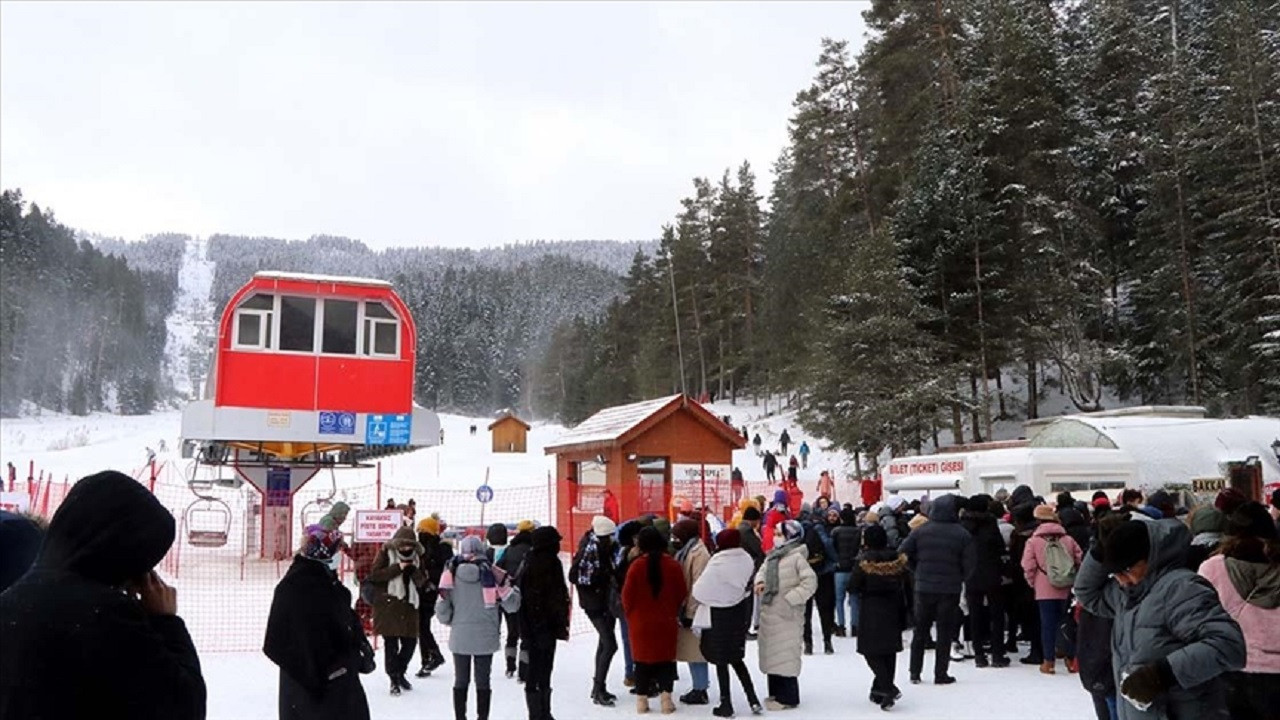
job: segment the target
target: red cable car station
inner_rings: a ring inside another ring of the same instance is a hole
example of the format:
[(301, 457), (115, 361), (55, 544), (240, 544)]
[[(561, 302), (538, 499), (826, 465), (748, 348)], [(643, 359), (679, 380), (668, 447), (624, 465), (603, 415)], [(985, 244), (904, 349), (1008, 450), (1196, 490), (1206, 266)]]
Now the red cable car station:
[[(279, 272), (259, 272), (232, 296), (221, 315), (216, 349), (203, 399), (188, 404), (182, 415), (182, 447), (184, 456), (195, 460), (189, 481), (199, 500), (217, 502), (198, 493), (195, 472), (200, 465), (230, 468), (265, 497), (261, 547), (264, 558), (285, 559), (293, 553), (292, 504), (297, 491), (324, 468), (361, 467), (364, 460), (438, 445), (441, 425), (435, 413), (413, 403), (417, 333), (409, 309), (387, 281)], [(219, 545), (227, 538), (216, 531), (191, 531), (191, 544)]]

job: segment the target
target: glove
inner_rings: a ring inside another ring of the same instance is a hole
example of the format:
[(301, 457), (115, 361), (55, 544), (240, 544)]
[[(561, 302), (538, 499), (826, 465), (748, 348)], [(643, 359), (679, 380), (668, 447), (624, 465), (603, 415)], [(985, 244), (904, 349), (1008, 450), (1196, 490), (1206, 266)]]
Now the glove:
[(1176, 684), (1171, 667), (1165, 658), (1155, 663), (1141, 666), (1136, 669), (1123, 680), (1120, 690), (1122, 694), (1131, 699), (1140, 703), (1151, 703), (1171, 686)]

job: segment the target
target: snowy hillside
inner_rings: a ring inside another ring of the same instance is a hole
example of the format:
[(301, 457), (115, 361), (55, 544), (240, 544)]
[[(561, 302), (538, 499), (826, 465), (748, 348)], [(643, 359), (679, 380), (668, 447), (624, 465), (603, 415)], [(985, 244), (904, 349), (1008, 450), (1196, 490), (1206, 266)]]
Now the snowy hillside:
[(193, 236), (185, 240), (173, 310), (166, 320), (165, 375), (173, 389), (177, 400), (182, 401), (199, 398), (209, 366), (211, 353), (216, 336), (217, 315), (210, 298), (216, 265), (207, 258), (207, 243)]

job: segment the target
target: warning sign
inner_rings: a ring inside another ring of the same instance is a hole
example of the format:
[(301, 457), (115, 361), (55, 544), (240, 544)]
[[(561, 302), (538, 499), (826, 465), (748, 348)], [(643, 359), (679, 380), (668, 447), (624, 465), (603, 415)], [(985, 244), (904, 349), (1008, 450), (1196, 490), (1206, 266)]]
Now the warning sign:
[(355, 542), (386, 542), (392, 539), (396, 531), (403, 527), (403, 513), (397, 510), (367, 511), (358, 509), (355, 514)]

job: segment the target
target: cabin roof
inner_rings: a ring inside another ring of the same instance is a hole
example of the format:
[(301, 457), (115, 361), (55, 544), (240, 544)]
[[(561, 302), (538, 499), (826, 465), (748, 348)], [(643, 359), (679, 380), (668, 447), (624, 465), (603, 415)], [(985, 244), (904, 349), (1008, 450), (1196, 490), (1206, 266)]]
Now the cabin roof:
[(351, 276), (341, 276), (318, 274), (277, 271), (259, 271), (254, 274), (255, 279), (281, 280), (307, 282), (357, 285), (384, 288), (392, 287), (391, 283), (385, 280)]

